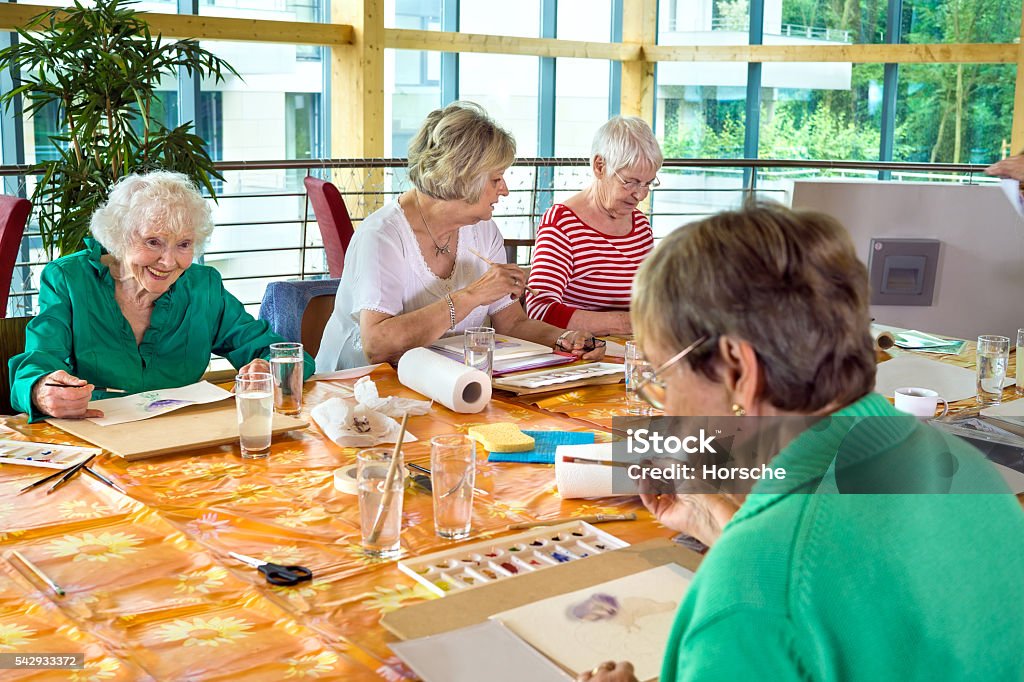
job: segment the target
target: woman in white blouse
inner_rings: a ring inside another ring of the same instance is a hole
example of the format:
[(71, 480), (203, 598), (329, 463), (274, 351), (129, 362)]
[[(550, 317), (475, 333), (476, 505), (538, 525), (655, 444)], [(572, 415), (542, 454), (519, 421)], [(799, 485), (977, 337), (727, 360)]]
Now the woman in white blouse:
[(521, 268), (506, 263), (502, 236), (492, 218), (495, 203), (509, 193), (503, 175), (516, 156), (513, 137), (493, 122), (482, 108), (469, 102), (457, 102), (431, 113), (409, 146), (409, 176), (414, 187), (364, 219), (350, 243), (332, 317), (328, 322), (316, 361), (318, 372), (382, 362), (396, 362), (405, 351), (489, 322), (498, 333), (559, 347), (588, 359), (602, 357), (604, 348), (586, 331), (567, 331), (527, 317), (519, 301), (526, 282)]

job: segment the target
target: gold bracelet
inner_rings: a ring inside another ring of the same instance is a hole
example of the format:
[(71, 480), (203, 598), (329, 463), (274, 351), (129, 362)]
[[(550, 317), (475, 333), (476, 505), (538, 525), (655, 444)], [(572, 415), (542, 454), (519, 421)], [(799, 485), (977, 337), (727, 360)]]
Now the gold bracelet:
[(456, 310), (455, 305), (452, 299), (450, 294), (445, 294), (445, 300), (447, 303), (450, 315), (450, 330), (453, 331), (456, 329), (457, 320), (456, 319)]

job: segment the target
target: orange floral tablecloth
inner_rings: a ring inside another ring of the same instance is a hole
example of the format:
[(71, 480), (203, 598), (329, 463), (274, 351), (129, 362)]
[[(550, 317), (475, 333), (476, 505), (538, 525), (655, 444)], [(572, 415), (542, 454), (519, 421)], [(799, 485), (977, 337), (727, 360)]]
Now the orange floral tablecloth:
[[(18, 465), (0, 465), (0, 554), (16, 548), (66, 590), (68, 596), (59, 599), (13, 561), (0, 561), (0, 652), (85, 653), (85, 668), (77, 671), (3, 670), (3, 679), (60, 680), (326, 680), (415, 679), (386, 648), (393, 639), (378, 623), (383, 613), (433, 596), (389, 562), (371, 562), (361, 553), (357, 498), (334, 491), (332, 470), (353, 462), (356, 450), (339, 448), (313, 427), (275, 438), (268, 460), (241, 460), (237, 444), (134, 462), (104, 455), (95, 466), (129, 492), (128, 498), (84, 475), (48, 496), (45, 486), (18, 496), (18, 489), (47, 472)], [(602, 528), (630, 542), (668, 535), (634, 499), (563, 500), (556, 494), (552, 465), (491, 464), (480, 454), (477, 486), (488, 492), (474, 504), (473, 538), (504, 532), (507, 523), (600, 513), (639, 512), (640, 522), (607, 524)], [(408, 429), (420, 439), (402, 448), (407, 461), (429, 463), (429, 438), (440, 433), (463, 432), (474, 424), (509, 420), (534, 429), (588, 430), (590, 425), (535, 408), (526, 399), (496, 398), (481, 414), (459, 415), (436, 405), (429, 415), (411, 418)], [(433, 534), (431, 496), (410, 489), (405, 496), (402, 543), (405, 557), (426, 554), (449, 546)], [(314, 580), (295, 587), (268, 587), (258, 572), (226, 556), (232, 551), (282, 563), (300, 563), (314, 570)], [(66, 443), (81, 442), (50, 425), (27, 425), (23, 418), (9, 418), (5, 424), (26, 439)], [(596, 388), (608, 403), (568, 413), (598, 424), (610, 423), (617, 394), (622, 414), (622, 385)], [(306, 409), (343, 391), (351, 381), (307, 384)], [(373, 374), (383, 394), (417, 396), (398, 384), (394, 371), (384, 367)]]

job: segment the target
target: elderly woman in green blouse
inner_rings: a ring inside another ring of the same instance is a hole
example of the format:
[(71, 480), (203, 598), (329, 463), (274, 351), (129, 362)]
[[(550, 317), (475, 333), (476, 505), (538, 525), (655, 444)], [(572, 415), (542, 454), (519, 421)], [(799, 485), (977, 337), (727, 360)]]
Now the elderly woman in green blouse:
[[(641, 267), (634, 287), (632, 313), (639, 342), (655, 368), (638, 393), (669, 415), (736, 418), (772, 469), (787, 476), (759, 480), (749, 495), (684, 494), (672, 489), (642, 499), (663, 526), (692, 535), (710, 546), (680, 606), (665, 648), (661, 682), (708, 680), (1024, 680), (1024, 511), (991, 465), (971, 446), (894, 409), (884, 397), (874, 392), (875, 360), (869, 333), (868, 275), (843, 227), (827, 216), (764, 205), (714, 216), (671, 233)], [(579, 676), (589, 682), (626, 682), (634, 679), (629, 663), (608, 661)]]
[[(11, 404), (34, 420), (47, 416), (76, 419), (102, 415), (88, 408), (90, 399), (111, 397), (95, 387), (117, 388), (129, 393), (182, 386), (198, 381), (208, 366), (212, 352), (225, 357), (240, 371), (269, 371), (267, 357), (270, 344), (283, 340), (271, 331), (268, 324), (249, 315), (238, 300), (225, 290), (219, 274), (211, 267), (193, 264), (213, 229), (210, 207), (185, 175), (160, 171), (124, 177), (112, 189), (107, 203), (93, 214), (91, 228), (95, 239), (86, 239), (86, 250), (52, 261), (42, 272), (39, 295), (40, 311), (27, 327), (26, 351), (10, 360)], [(305, 356), (305, 377), (313, 373), (312, 357)]]

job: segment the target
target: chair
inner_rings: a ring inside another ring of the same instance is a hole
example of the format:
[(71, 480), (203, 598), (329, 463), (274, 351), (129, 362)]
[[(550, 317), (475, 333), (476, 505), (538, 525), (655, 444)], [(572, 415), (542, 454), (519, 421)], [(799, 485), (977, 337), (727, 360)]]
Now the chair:
[(26, 344), (26, 327), (32, 317), (12, 317), (0, 319), (0, 414), (9, 415), (13, 413), (13, 409), (10, 404), (10, 379), (8, 362), (10, 358), (23, 352)]
[(303, 343), (305, 351), (315, 357), (318, 351), (325, 327), (334, 309), (335, 297), (340, 280), (336, 279), (300, 280), (272, 282), (268, 285), (260, 307), (259, 319), (268, 321), (275, 332), (287, 341)]
[(320, 229), (328, 263), (330, 278), (340, 278), (344, 264), (345, 253), (354, 233), (354, 229), (343, 198), (337, 187), (332, 183), (309, 176), (303, 180), (308, 196)]
[(6, 317), (7, 305), (14, 268), (20, 248), (23, 234), (32, 206), (31, 202), (23, 198), (4, 195), (0, 195), (0, 318)]

